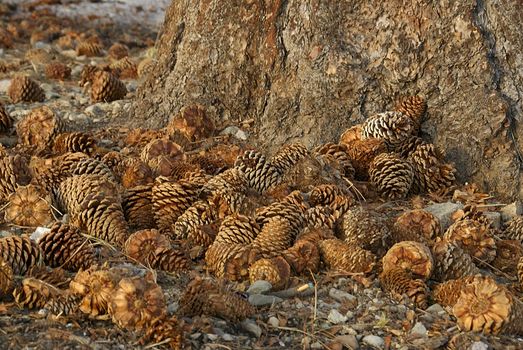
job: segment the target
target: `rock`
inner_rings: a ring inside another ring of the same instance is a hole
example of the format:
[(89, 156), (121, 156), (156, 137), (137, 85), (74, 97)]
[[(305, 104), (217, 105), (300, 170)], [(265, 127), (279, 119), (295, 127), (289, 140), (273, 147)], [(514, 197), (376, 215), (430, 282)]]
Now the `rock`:
[(335, 309), (332, 309), (329, 313), (328, 318), (327, 318), (330, 323), (335, 324), (340, 324), (346, 322), (348, 318)]
[(30, 237), (33, 241), (37, 242), (43, 235), (50, 231), (50, 228), (44, 227), (37, 227)]
[(427, 330), (425, 326), (420, 322), (416, 322), (416, 323), (410, 331), (411, 335), (422, 337), (426, 337), (427, 335)]
[(262, 333), (262, 329), (253, 321), (249, 319), (245, 319), (247, 320), (242, 321), (241, 325), (243, 329), (253, 335), (257, 338), (259, 338), (260, 337)]
[(172, 302), (174, 303), (170, 303), (167, 307), (167, 313), (171, 315), (174, 314), (178, 311), (179, 307), (179, 303), (177, 302)]
[(242, 141), (243, 141), (247, 140), (248, 136), (247, 133), (236, 126), (229, 126), (220, 132), (220, 135), (229, 135), (233, 136), (238, 139)]
[(324, 349), (324, 346), (319, 342), (317, 341), (315, 342), (310, 345), (310, 349)]
[(275, 328), (279, 327), (279, 319), (276, 317), (272, 316), (268, 319), (267, 323), (271, 325), (271, 326)]
[(248, 300), (252, 305), (257, 306), (272, 305), (280, 302), (284, 300), (275, 296), (259, 294), (254, 294), (249, 296)]
[(99, 104), (94, 104), (90, 106), (86, 108), (85, 108), (84, 112), (88, 115), (92, 117), (100, 117), (103, 115), (104, 111), (100, 106)]
[(504, 223), (508, 221), (517, 216), (519, 216), (523, 215), (523, 202), (522, 202), (518, 200), (510, 204), (505, 206), (500, 209), (501, 217), (501, 218), (503, 222)]
[(483, 212), (483, 215), (488, 218), (494, 228), (497, 229), (501, 229), (501, 214), (498, 212), (494, 212), (488, 211), (490, 212)]
[(423, 209), (431, 213), (439, 219), (442, 231), (443, 233), (453, 222), (451, 217), (454, 212), (465, 207), (460, 203), (446, 202), (444, 203), (439, 203), (428, 206)]
[(347, 348), (353, 350), (359, 349), (359, 344), (357, 339), (355, 335), (344, 335), (340, 336), (337, 336), (332, 340), (341, 344)]
[(251, 284), (247, 290), (248, 295), (259, 294), (264, 294), (268, 292), (272, 289), (272, 286), (270, 282), (262, 280), (258, 280)]
[(7, 94), (7, 91), (10, 85), (10, 79), (3, 79), (1, 80), (0, 81), (0, 93)]
[(367, 335), (363, 337), (362, 342), (369, 345), (379, 349), (383, 349), (385, 344), (385, 343), (384, 339), (378, 336), (372, 335)]
[(214, 334), (206, 334), (206, 336), (210, 339), (208, 340), (214, 341), (218, 339), (219, 337), (218, 335)]
[(436, 303), (427, 308), (425, 311), (435, 314), (446, 313), (446, 312), (443, 307), (439, 304)]
[(221, 336), (224, 341), (226, 341), (230, 342), (234, 341), (234, 337), (230, 334), (226, 333)]
[(199, 337), (203, 334), (199, 332), (197, 332), (190, 335), (191, 340), (192, 339), (195, 340), (199, 338), (201, 338)]
[(485, 343), (480, 341), (475, 341), (477, 342), (472, 343), (469, 348), (471, 350), (486, 350), (490, 349), (489, 345)]
[(329, 291), (329, 296), (334, 299), (341, 303), (342, 302), (353, 302), (357, 301), (357, 298), (353, 295), (349, 293), (339, 290), (335, 288), (331, 288)]

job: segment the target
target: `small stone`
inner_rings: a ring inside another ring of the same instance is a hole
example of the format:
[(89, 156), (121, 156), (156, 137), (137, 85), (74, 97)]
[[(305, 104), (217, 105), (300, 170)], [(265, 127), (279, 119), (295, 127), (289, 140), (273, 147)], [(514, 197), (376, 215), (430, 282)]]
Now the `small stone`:
[(88, 115), (95, 117), (99, 117), (102, 116), (103, 112), (103, 111), (98, 104), (93, 104), (85, 109), (84, 112)]
[(335, 337), (332, 341), (337, 342), (341, 344), (345, 347), (349, 349), (353, 349), (354, 350), (359, 349), (359, 344), (357, 339), (355, 335), (349, 335), (344, 335)]
[(196, 332), (198, 333), (194, 333), (190, 335), (190, 338), (195, 340), (199, 338), (202, 334), (203, 333)]
[(482, 213), (491, 223), (493, 228), (497, 229), (501, 229), (501, 214), (498, 212), (484, 212)]
[(488, 344), (485, 343), (480, 341), (475, 341), (477, 342), (472, 343), (470, 347), (468, 348), (471, 350), (487, 350), (490, 348)]
[(209, 339), (209, 340), (214, 341), (218, 339), (219, 337), (218, 335), (214, 334), (206, 334)]
[(268, 320), (268, 325), (269, 323), (272, 327), (276, 328), (279, 327), (279, 319), (277, 317), (271, 316)]
[(426, 337), (427, 335), (427, 330), (425, 326), (420, 322), (416, 322), (416, 323), (413, 327), (410, 332), (412, 336), (413, 335), (422, 337)]
[(439, 304), (438, 305), (437, 303), (432, 305), (426, 309), (427, 312), (435, 314), (446, 313), (446, 312), (443, 307)]
[(501, 217), (501, 218), (503, 222), (504, 223), (514, 218), (514, 217), (523, 215), (523, 202), (519, 201), (515, 201), (515, 202), (505, 206), (500, 209)]
[(259, 294), (264, 294), (268, 292), (272, 289), (272, 286), (270, 282), (263, 280), (260, 280), (256, 281), (252, 284), (250, 286), (247, 290), (248, 295)]
[(253, 321), (249, 319), (245, 319), (241, 324), (242, 328), (246, 331), (258, 338), (260, 337), (262, 333), (262, 329)]
[(315, 342), (311, 344), (310, 347), (312, 349), (324, 349), (323, 345), (319, 342)]
[(50, 228), (42, 227), (37, 227), (30, 237), (33, 241), (37, 242), (42, 236), (51, 230)]
[(171, 314), (175, 314), (178, 311), (179, 307), (179, 303), (177, 302), (172, 302), (174, 303), (170, 303), (167, 307), (167, 313), (173, 315)]
[(347, 318), (348, 319), (352, 319), (354, 316), (354, 312), (353, 312), (349, 310), (350, 311), (347, 311), (345, 315)]
[(438, 218), (443, 232), (447, 230), (447, 228), (451, 225), (453, 221), (451, 215), (456, 211), (464, 207), (462, 203), (444, 202), (446, 203), (441, 203), (433, 204), (423, 209), (431, 213)]
[(1, 80), (0, 81), (0, 93), (2, 93), (6, 94), (10, 84), (10, 79), (3, 79)]
[(328, 318), (327, 318), (330, 323), (335, 324), (339, 324), (344, 323), (346, 322), (348, 318), (347, 317), (343, 315), (335, 309), (332, 309), (329, 313)]
[(385, 344), (385, 343), (384, 339), (378, 336), (372, 335), (367, 335), (363, 337), (362, 342), (369, 345), (379, 349), (383, 349)]
[(357, 298), (353, 295), (349, 293), (339, 290), (335, 288), (331, 288), (329, 291), (329, 296), (339, 302), (353, 302), (357, 301)]
[(248, 136), (247, 133), (236, 126), (229, 126), (220, 132), (220, 135), (231, 135), (238, 139), (243, 141), (247, 140)]
[(272, 305), (280, 302), (284, 300), (283, 299), (275, 296), (269, 295), (257, 294), (253, 294), (255, 295), (250, 295), (248, 300), (252, 305), (257, 306)]
[(222, 335), (222, 339), (225, 341), (231, 342), (234, 341), (234, 337), (230, 334), (226, 333)]

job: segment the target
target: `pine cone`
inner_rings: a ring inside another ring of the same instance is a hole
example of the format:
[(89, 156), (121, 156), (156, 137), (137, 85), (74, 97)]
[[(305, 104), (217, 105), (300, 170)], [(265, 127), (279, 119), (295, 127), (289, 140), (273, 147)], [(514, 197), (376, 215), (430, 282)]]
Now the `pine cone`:
[(12, 127), (14, 123), (14, 120), (12, 116), (5, 110), (4, 106), (0, 101), (0, 133), (5, 133), (9, 131)]
[(305, 214), (305, 227), (317, 228), (326, 227), (332, 230), (335, 226), (337, 218), (334, 212), (330, 207), (326, 206), (316, 206), (307, 210)]
[(317, 245), (307, 240), (301, 239), (288, 249), (282, 252), (282, 256), (290, 266), (295, 275), (303, 274), (314, 273), (319, 272), (320, 260), (320, 254)]
[(260, 232), (252, 243), (252, 247), (260, 252), (264, 258), (268, 258), (273, 257), (278, 255), (291, 246), (297, 233), (292, 227), (290, 223), (286, 218), (280, 217), (276, 217), (271, 219), (266, 223), (263, 226)]
[(94, 102), (111, 102), (117, 100), (123, 99), (127, 93), (126, 85), (109, 72), (99, 71), (94, 73), (92, 81), (91, 96), (91, 100)]
[(331, 184), (327, 185), (320, 185), (315, 187), (311, 192), (309, 197), (309, 201), (312, 206), (325, 205), (330, 207), (333, 211), (333, 216), (335, 220), (340, 219), (349, 209), (355, 202), (353, 197), (344, 193), (338, 186)]
[(432, 274), (434, 263), (432, 255), (428, 247), (420, 243), (412, 241), (405, 241), (393, 245), (382, 259), (383, 269), (384, 272), (398, 267), (407, 271), (417, 278), (421, 278), (423, 280), (428, 280)]
[(129, 57), (125, 57), (113, 63), (109, 67), (114, 75), (118, 76), (121, 79), (136, 79), (138, 76), (137, 69), (137, 65)]
[(417, 147), (420, 145), (426, 145), (428, 144), (424, 140), (417, 136), (411, 136), (404, 141), (400, 144), (394, 147), (393, 150), (395, 153), (399, 154), (400, 157), (406, 159), (411, 156), (412, 153), (416, 151)]
[(172, 237), (176, 239), (189, 239), (198, 245), (201, 245), (205, 247), (209, 246), (213, 242), (216, 232), (212, 232), (204, 229), (204, 226), (212, 224), (216, 218), (216, 213), (214, 208), (204, 201), (198, 201), (185, 211), (178, 219), (172, 229)]
[(131, 188), (137, 186), (151, 184), (154, 179), (154, 175), (152, 170), (146, 163), (142, 161), (138, 158), (128, 158), (123, 161), (121, 165), (124, 169), (121, 173), (121, 181), (122, 185), (126, 188)]
[(214, 243), (243, 244), (248, 244), (252, 242), (260, 232), (260, 227), (254, 219), (240, 214), (235, 213), (229, 216), (225, 217), (220, 226), (217, 234)]
[(0, 257), (4, 259), (11, 266), (12, 270), (15, 275), (24, 275), (31, 267), (43, 264), (42, 257), (42, 253), (38, 245), (27, 237), (13, 236), (8, 236), (0, 239)]
[[(249, 279), (249, 267), (258, 260), (264, 258), (269, 258), (278, 256), (278, 253), (267, 254), (266, 251), (264, 255), (256, 248), (251, 245), (241, 245), (239, 250), (234, 249), (232, 253), (228, 254), (223, 267), (224, 269), (223, 277), (227, 280), (240, 282)], [(218, 258), (214, 260), (220, 261)]]
[(523, 257), (521, 257), (518, 262), (517, 265), (517, 272), (518, 280), (521, 286), (522, 289), (523, 287)]
[(355, 170), (355, 179), (364, 181), (369, 178), (369, 171), (370, 165), (376, 156), (387, 151), (387, 146), (383, 140), (374, 138), (370, 138), (368, 139), (351, 141), (347, 146), (347, 154)]
[(432, 278), (441, 282), (452, 279), (458, 279), (464, 277), (478, 274), (480, 272), (472, 260), (469, 254), (459, 247), (457, 244), (443, 240), (439, 240), (432, 248), (432, 252), (435, 264)]
[(177, 159), (181, 157), (183, 153), (181, 147), (177, 144), (171, 141), (163, 139), (155, 139), (148, 143), (143, 149), (140, 156), (143, 161), (150, 166), (153, 171), (162, 176), (168, 176), (172, 171), (172, 164), (177, 162)]
[(213, 121), (207, 114), (205, 107), (200, 105), (184, 106), (180, 111), (169, 123), (166, 128), (167, 134), (171, 136), (180, 133), (192, 142), (212, 136), (215, 131), (215, 126)]
[(491, 263), (491, 265), (500, 270), (508, 274), (513, 275), (517, 273), (517, 264), (521, 257), (523, 257), (523, 246), (520, 241), (514, 240), (496, 240), (496, 255), (495, 259)]
[(43, 281), (33, 278), (26, 278), (22, 281), (22, 285), (13, 291), (13, 295), (16, 303), (20, 308), (35, 309), (40, 309), (44, 307), (48, 301), (60, 296), (63, 292), (54, 286)]
[(125, 253), (131, 258), (147, 266), (151, 266), (151, 261), (155, 253), (156, 249), (163, 248), (171, 248), (171, 243), (167, 237), (156, 230), (149, 230), (145, 229), (145, 230), (138, 231), (129, 236), (125, 244)]
[(152, 184), (147, 185), (142, 185), (127, 189), (122, 200), (122, 207), (124, 212), (125, 218), (129, 224), (130, 227), (137, 230), (150, 229), (156, 228), (156, 224), (153, 213), (152, 194)]
[(0, 199), (6, 199), (13, 193), (15, 193), (18, 187), (23, 185), (27, 185), (31, 180), (27, 162), (27, 160), (19, 155), (7, 156), (0, 158)]
[[(246, 245), (242, 244), (238, 244), (221, 242), (214, 242), (207, 250), (205, 254), (206, 269), (207, 269), (209, 273), (214, 274), (216, 277), (221, 278), (224, 276), (227, 263), (235, 259), (241, 255), (244, 251), (246, 249)], [(244, 272), (247, 274), (247, 271)]]
[(97, 160), (93, 158), (86, 157), (71, 165), (69, 169), (71, 176), (80, 175), (98, 175), (101, 177), (106, 179), (107, 181), (117, 183), (116, 179), (112, 171), (101, 161)]
[(359, 124), (351, 127), (345, 130), (340, 137), (339, 142), (341, 144), (348, 145), (352, 142), (356, 140), (361, 140), (362, 138), (362, 126), (363, 125)]
[(64, 125), (63, 121), (52, 110), (46, 106), (44, 106), (31, 110), (30, 114), (23, 119), (17, 124), (16, 129), (20, 141), (23, 145), (36, 147), (36, 152), (42, 152), (50, 149), (55, 138), (59, 133), (63, 131)]
[(139, 345), (144, 345), (148, 342), (155, 344), (161, 343), (167, 345), (172, 350), (181, 350), (183, 347), (183, 332), (176, 317), (172, 316), (170, 317), (159, 317), (154, 319), (148, 324), (144, 335), (139, 341)]
[[(225, 160), (212, 153), (208, 153), (206, 154), (199, 154), (189, 157), (190, 164), (202, 170), (206, 173), (210, 175), (216, 175), (228, 169), (228, 165)], [(195, 169), (191, 171), (195, 171)]]
[(53, 298), (46, 302), (43, 308), (48, 313), (53, 315), (62, 316), (67, 316), (75, 314), (78, 311), (79, 307), (80, 298), (78, 296), (70, 294), (66, 292), (58, 296)]
[(51, 267), (62, 267), (65, 269), (73, 271), (84, 270), (95, 264), (96, 260), (94, 248), (89, 243), (87, 239), (83, 237), (77, 228), (58, 222), (51, 227), (51, 230), (41, 237), (38, 243), (43, 253), (44, 262)]
[(64, 288), (69, 284), (70, 280), (66, 275), (66, 271), (60, 267), (55, 268), (51, 268), (46, 266), (33, 266), (27, 273), (26, 277), (34, 278), (39, 280), (50, 284), (58, 288)]
[(207, 194), (211, 197), (217, 195), (221, 196), (225, 200), (231, 212), (238, 212), (244, 201), (248, 185), (247, 180), (243, 173), (237, 169), (233, 168), (225, 171), (211, 178), (204, 186), (202, 190), (202, 194)]
[(80, 80), (78, 83), (79, 86), (82, 87), (92, 84), (96, 72), (100, 71), (100, 70), (97, 66), (89, 65), (84, 65), (84, 66), (80, 74)]
[(349, 179), (354, 178), (355, 173), (355, 169), (352, 165), (348, 155), (347, 154), (347, 146), (344, 144), (327, 143), (322, 145), (315, 148), (313, 152), (320, 155), (330, 155), (334, 157), (340, 164), (343, 170), (343, 175)]
[(151, 258), (151, 267), (160, 270), (172, 273), (177, 273), (186, 271), (190, 269), (190, 261), (184, 252), (178, 249), (173, 248), (169, 247), (158, 247)]
[(319, 242), (318, 245), (322, 260), (329, 269), (339, 270), (351, 273), (370, 273), (376, 263), (376, 256), (369, 251), (363, 249), (356, 245), (352, 245), (338, 239), (328, 239)]
[(390, 233), (385, 220), (376, 213), (365, 210), (360, 207), (347, 211), (343, 218), (343, 236), (346, 242), (350, 244), (355, 245), (368, 250), (376, 254), (385, 250), (388, 246), (388, 242), (390, 239)]
[(503, 232), (501, 236), (505, 239), (513, 240), (517, 240), (523, 243), (523, 216), (516, 216), (509, 221), (508, 220), (507, 225)]
[(92, 155), (94, 153), (96, 145), (96, 141), (91, 135), (81, 132), (68, 132), (66, 133), (62, 133), (56, 136), (55, 140), (54, 138), (53, 151), (57, 154), (61, 154), (69, 152), (82, 152), (88, 155)]
[(435, 301), (444, 307), (447, 306), (453, 307), (461, 296), (461, 293), (464, 287), (474, 281), (474, 276), (469, 276), (462, 278), (449, 280), (439, 284), (434, 288), (432, 296)]
[(452, 241), (459, 245), (462, 249), (470, 255), (488, 263), (494, 259), (496, 255), (496, 244), (494, 239), (488, 222), (468, 219), (460, 219), (450, 226), (445, 233), (443, 237), (448, 241)]
[(245, 176), (249, 187), (260, 193), (262, 193), (271, 189), (278, 185), (282, 180), (279, 170), (266, 160), (265, 156), (258, 152), (254, 151), (246, 151), (244, 154), (238, 157), (235, 163), (235, 167), (241, 171)]
[(302, 228), (305, 222), (305, 208), (302, 206), (288, 201), (284, 200), (276, 202), (264, 207), (258, 208), (255, 213), (255, 218), (258, 224), (263, 228), (265, 224), (272, 220), (274, 218), (282, 218), (287, 220), (291, 226), (293, 235), (296, 235)]
[(420, 209), (413, 209), (405, 212), (396, 219), (393, 228), (393, 233), (392, 238), (394, 242), (410, 241), (414, 241), (422, 243), (430, 247), (432, 246), (435, 239), (441, 235), (441, 228), (439, 220), (430, 212)]
[(57, 61), (53, 61), (48, 63), (45, 67), (45, 74), (48, 79), (53, 79), (63, 81), (69, 79), (71, 76), (71, 68), (64, 64), (60, 62)]
[(95, 42), (91, 42), (87, 41), (89, 42), (83, 42), (79, 43), (76, 49), (76, 52), (78, 56), (94, 57), (101, 56), (102, 56), (103, 52), (103, 46), (100, 44)]
[(302, 143), (293, 143), (282, 146), (270, 159), (269, 162), (273, 167), (277, 169), (280, 174), (283, 174), (298, 163), (298, 162), (310, 154), (308, 150)]
[(8, 89), (7, 93), (13, 103), (26, 102), (43, 102), (45, 99), (45, 93), (43, 89), (38, 85), (38, 83), (26, 76), (22, 76), (18, 75), (13, 78)]
[(82, 299), (80, 303), (80, 310), (84, 313), (92, 316), (96, 316), (106, 314), (108, 310), (108, 306), (114, 294), (116, 286), (120, 278), (113, 271), (105, 269), (97, 271), (95, 266), (87, 270), (78, 272), (70, 284), (70, 289), (73, 294), (79, 295)]
[(418, 134), (420, 131), (422, 119), (427, 109), (427, 104), (424, 98), (420, 96), (403, 96), (397, 103), (395, 107), (395, 111), (400, 112), (407, 116), (412, 120), (414, 128), (412, 134)]
[(402, 159), (393, 153), (384, 153), (375, 157), (369, 168), (370, 179), (382, 197), (392, 200), (402, 199), (406, 197), (412, 185), (414, 176), (413, 168), (410, 163)]
[(126, 45), (119, 43), (115, 43), (109, 48), (108, 53), (109, 55), (112, 59), (119, 60), (125, 57), (129, 56), (129, 49)]
[(401, 268), (393, 268), (393, 269), (382, 272), (379, 277), (383, 289), (391, 294), (394, 299), (401, 301), (405, 295), (419, 308), (423, 309), (427, 308), (428, 289), (423, 280), (416, 279), (412, 279), (411, 275), (408, 272)]
[(435, 192), (441, 190), (447, 189), (452, 186), (455, 180), (455, 174), (456, 170), (452, 165), (444, 163), (441, 152), (432, 144), (422, 144), (417, 146), (416, 150), (409, 155), (408, 159), (414, 167), (414, 173), (413, 192)]
[(257, 261), (249, 267), (249, 274), (250, 282), (253, 283), (259, 280), (264, 280), (270, 282), (274, 290), (279, 290), (283, 289), (288, 285), (291, 274), (291, 270), (290, 266), (284, 258), (280, 256), (269, 259), (261, 259)]
[(19, 186), (8, 198), (9, 204), (5, 211), (5, 220), (17, 226), (32, 227), (45, 226), (53, 220), (51, 209), (51, 201), (50, 196), (34, 185)]
[(282, 179), (284, 183), (292, 184), (293, 189), (299, 190), (303, 192), (309, 192), (313, 187), (325, 184), (334, 184), (346, 187), (347, 179), (343, 177), (343, 170), (339, 163), (330, 155), (314, 155), (312, 156), (307, 156), (299, 160), (296, 164), (286, 171)]
[(4, 260), (4, 259), (0, 257), (0, 299), (11, 291), (13, 284), (13, 271), (9, 263)]
[(410, 117), (399, 112), (383, 112), (375, 115), (367, 119), (362, 125), (362, 139), (376, 138), (384, 140), (388, 147), (393, 147), (401, 143), (409, 137), (414, 134), (414, 123)]

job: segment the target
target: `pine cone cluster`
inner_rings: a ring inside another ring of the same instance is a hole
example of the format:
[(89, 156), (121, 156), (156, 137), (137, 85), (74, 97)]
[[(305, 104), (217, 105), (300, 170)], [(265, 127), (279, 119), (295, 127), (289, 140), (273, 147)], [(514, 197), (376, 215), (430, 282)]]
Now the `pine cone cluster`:
[(104, 71), (99, 71), (94, 73), (92, 77), (91, 98), (92, 102), (111, 102), (116, 100), (123, 99), (127, 93), (127, 90), (125, 84), (112, 74), (108, 72)]
[(21, 76), (19, 75), (14, 77), (11, 81), (10, 85), (7, 92), (10, 98), (13, 103), (26, 102), (43, 102), (45, 99), (45, 93), (43, 89), (39, 86), (37, 82), (26, 76)]
[(181, 350), (183, 347), (183, 332), (176, 317), (158, 317), (149, 322), (144, 335), (139, 342), (142, 346), (148, 342), (155, 344), (161, 343), (168, 345), (171, 350)]

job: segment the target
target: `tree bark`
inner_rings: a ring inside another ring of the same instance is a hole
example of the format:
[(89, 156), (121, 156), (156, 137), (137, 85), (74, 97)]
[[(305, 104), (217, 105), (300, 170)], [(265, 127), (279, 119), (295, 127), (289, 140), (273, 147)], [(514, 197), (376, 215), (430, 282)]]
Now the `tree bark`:
[(208, 106), (213, 116), (226, 122), (254, 118), (257, 143), (269, 151), (286, 142), (300, 140), (309, 146), (328, 141), (336, 141), (344, 129), (390, 107), (401, 94), (420, 94), (428, 99), (428, 117), (421, 127), (425, 138), (445, 150), (449, 161), (456, 163), (459, 180), (475, 182), (505, 199), (521, 197), (520, 187), (521, 149), (518, 142), (523, 130), (517, 121), (522, 117), (523, 67), (523, 3), (516, 0), (484, 1), (376, 0), (343, 0), (331, 1), (309, 0), (176, 0), (170, 5), (157, 43), (158, 63), (138, 91), (135, 103), (135, 118), (143, 118), (150, 127), (161, 127), (185, 104), (199, 103)]

